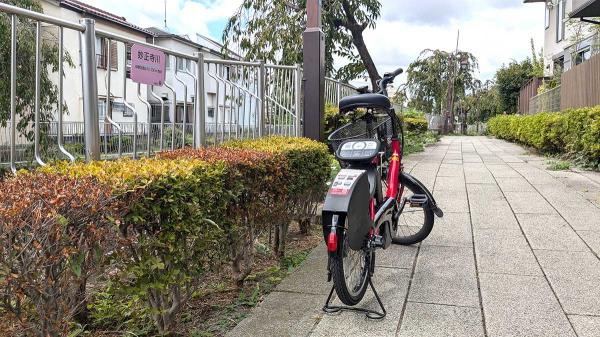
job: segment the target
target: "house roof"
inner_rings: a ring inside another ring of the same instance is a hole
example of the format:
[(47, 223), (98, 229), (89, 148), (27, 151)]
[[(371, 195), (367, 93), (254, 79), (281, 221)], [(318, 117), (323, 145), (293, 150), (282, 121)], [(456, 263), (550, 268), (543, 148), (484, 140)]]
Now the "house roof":
[(84, 3), (76, 0), (59, 0), (59, 5), (66, 8), (91, 16), (105, 20), (119, 25), (124, 26), (137, 31), (143, 33), (147, 35), (153, 35), (151, 32), (141, 27), (135, 25), (127, 21), (125, 17), (119, 16), (101, 9)]
[[(204, 35), (197, 33), (196, 32), (198, 43), (199, 43), (207, 48), (212, 49), (218, 49), (219, 51), (223, 51), (224, 45)], [(229, 49), (228, 50), (228, 54), (232, 57), (236, 59), (243, 59), (240, 55)]]
[(524, 0), (524, 3), (531, 3), (544, 2), (544, 3), (548, 1), (546, 0)]
[(588, 0), (583, 2), (577, 7), (573, 11), (570, 15), (570, 17), (575, 18), (585, 18), (600, 17), (600, 0)]

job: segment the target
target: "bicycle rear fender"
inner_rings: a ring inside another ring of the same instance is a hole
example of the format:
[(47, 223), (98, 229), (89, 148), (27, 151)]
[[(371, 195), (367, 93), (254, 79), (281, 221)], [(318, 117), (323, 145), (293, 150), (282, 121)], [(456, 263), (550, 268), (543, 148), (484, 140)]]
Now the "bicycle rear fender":
[(324, 234), (326, 240), (331, 228), (333, 215), (337, 214), (346, 219), (346, 234), (351, 249), (358, 250), (363, 247), (365, 239), (373, 225), (370, 215), (369, 207), (371, 196), (368, 175), (366, 170), (347, 169), (343, 169), (337, 175), (329, 190), (324, 203), (322, 215), (323, 227)]

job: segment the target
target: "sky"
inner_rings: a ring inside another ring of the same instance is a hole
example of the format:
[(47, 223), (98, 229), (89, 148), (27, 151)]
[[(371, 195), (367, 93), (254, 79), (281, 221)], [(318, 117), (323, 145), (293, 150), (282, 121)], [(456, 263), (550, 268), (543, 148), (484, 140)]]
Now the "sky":
[[(532, 4), (523, 4), (523, 0), (380, 0), (382, 4), (381, 16), (377, 22), (376, 28), (365, 30), (365, 41), (380, 72), (390, 71), (400, 67), (405, 68), (418, 57), (421, 51), (426, 48), (453, 51), (456, 46), (457, 33), (460, 29), (459, 49), (473, 53), (478, 59), (480, 66), (478, 77), (484, 80), (492, 79), (496, 70), (502, 65), (514, 60), (520, 60), (531, 55), (530, 41), (533, 37), (538, 51), (543, 45), (544, 21), (544, 5), (540, 3)], [(166, 0), (167, 26), (172, 33), (187, 34), (193, 38), (196, 32), (220, 41), (223, 29), (228, 19), (240, 4), (242, 0)], [(143, 27), (164, 27), (165, 0), (82, 0), (92, 5), (125, 17), (128, 21)], [(337, 67), (343, 65), (343, 60), (336, 60)]]

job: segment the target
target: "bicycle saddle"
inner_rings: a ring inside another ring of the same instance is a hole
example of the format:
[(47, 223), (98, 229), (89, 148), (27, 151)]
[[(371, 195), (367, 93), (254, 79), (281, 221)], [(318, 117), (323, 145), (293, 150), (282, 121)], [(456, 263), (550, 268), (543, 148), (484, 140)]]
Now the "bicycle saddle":
[(389, 99), (387, 96), (380, 94), (366, 93), (368, 94), (364, 94), (349, 96), (344, 98), (340, 100), (339, 105), (339, 109), (342, 113), (346, 112), (360, 108), (370, 108), (375, 109), (388, 110), (392, 107)]

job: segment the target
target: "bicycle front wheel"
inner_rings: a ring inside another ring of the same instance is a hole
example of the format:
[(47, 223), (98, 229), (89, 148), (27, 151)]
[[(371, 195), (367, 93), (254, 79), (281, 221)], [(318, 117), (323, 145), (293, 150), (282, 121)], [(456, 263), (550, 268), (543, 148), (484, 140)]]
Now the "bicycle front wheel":
[[(421, 242), (431, 233), (434, 223), (434, 212), (430, 207), (423, 205), (407, 203), (398, 218), (397, 222), (393, 224), (392, 233), (392, 243), (402, 245), (409, 245)], [(426, 195), (425, 191), (419, 186), (406, 179), (401, 176), (400, 183), (400, 190), (403, 192), (399, 199), (401, 200), (404, 198), (410, 199), (413, 195)]]
[(369, 253), (366, 249), (356, 250), (352, 250), (349, 245), (347, 236), (343, 235), (342, 245), (336, 254), (333, 254), (330, 258), (330, 264), (335, 290), (340, 300), (346, 305), (352, 306), (358, 304), (363, 297), (367, 288), (371, 258), (373, 253)]

